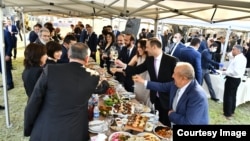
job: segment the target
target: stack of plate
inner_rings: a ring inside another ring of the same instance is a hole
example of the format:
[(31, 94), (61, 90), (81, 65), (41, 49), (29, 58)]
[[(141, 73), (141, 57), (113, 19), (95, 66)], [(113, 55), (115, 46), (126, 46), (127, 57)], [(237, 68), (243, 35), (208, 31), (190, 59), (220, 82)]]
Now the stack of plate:
[(100, 120), (93, 120), (95, 121), (90, 121), (89, 124), (89, 132), (94, 133), (101, 133), (103, 131), (104, 121)]

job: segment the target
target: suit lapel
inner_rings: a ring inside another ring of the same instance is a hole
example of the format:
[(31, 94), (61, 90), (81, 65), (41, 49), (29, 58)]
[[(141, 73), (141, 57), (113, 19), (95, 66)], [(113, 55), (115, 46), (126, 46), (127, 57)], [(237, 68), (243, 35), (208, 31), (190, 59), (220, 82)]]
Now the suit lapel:
[(195, 80), (192, 80), (191, 82), (182, 95), (179, 100), (177, 104), (177, 108), (176, 108), (178, 111), (178, 106), (180, 105), (184, 105), (182, 104), (185, 100), (185, 98), (186, 100), (188, 96), (188, 92), (190, 91), (191, 88), (192, 90), (194, 83), (195, 85)]
[[(161, 71), (163, 71), (166, 70), (162, 67), (167, 67), (163, 65), (167, 63), (164, 62), (165, 58), (165, 54), (163, 53), (160, 63), (159, 69), (158, 76), (162, 76), (160, 75), (165, 73)], [(157, 79), (158, 79), (158, 78), (157, 77)]]

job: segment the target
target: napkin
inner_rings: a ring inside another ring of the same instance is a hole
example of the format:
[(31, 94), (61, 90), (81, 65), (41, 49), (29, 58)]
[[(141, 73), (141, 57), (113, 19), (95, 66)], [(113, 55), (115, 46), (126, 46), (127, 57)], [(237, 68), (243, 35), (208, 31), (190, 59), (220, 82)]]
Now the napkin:
[(98, 133), (98, 135), (96, 136), (91, 137), (91, 141), (105, 141), (107, 137), (106, 135), (102, 133)]

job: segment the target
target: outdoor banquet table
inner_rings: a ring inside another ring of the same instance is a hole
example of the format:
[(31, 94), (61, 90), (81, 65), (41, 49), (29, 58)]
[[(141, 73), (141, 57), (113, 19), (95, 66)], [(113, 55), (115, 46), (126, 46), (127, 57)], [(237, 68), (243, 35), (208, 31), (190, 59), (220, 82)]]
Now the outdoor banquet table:
[[(121, 84), (106, 72), (103, 73), (103, 69), (102, 71), (99, 66), (96, 62), (90, 62), (88, 66), (90, 68), (99, 71), (101, 79), (103, 79), (103, 78), (109, 82), (111, 88), (112, 86), (115, 90), (116, 88), (116, 95), (117, 93), (120, 97), (120, 98), (122, 97), (122, 93), (129, 94), (130, 94), (130, 96), (134, 95), (134, 96), (130, 98), (130, 102), (132, 103), (139, 104), (139, 103), (135, 98), (135, 96), (133, 93), (127, 92)], [(144, 131), (140, 132), (129, 129), (128, 130), (122, 131), (127, 132), (128, 132), (132, 134), (132, 135), (136, 135), (140, 133), (153, 133), (154, 135), (153, 130), (150, 132), (148, 132)], [(100, 96), (99, 94), (98, 104), (99, 108), (101, 106), (105, 106), (103, 98), (103, 97), (108, 94), (101, 94)], [(92, 138), (98, 135), (98, 133), (89, 132), (90, 137), (92, 137)], [(105, 120), (105, 115), (104, 117), (101, 113), (98, 120), (102, 120), (101, 121)], [(111, 133), (111, 134), (118, 131), (119, 130), (114, 130), (109, 128), (111, 127), (107, 127), (110, 129)], [(162, 125), (159, 121), (157, 125)], [(107, 135), (108, 136), (106, 140), (107, 141), (108, 141), (109, 136)], [(151, 108), (149, 107), (148, 107), (149, 109)], [(150, 110), (149, 111), (150, 113)], [(152, 125), (153, 127), (153, 124)]]
[[(250, 101), (250, 78), (247, 78), (244, 83), (242, 80), (238, 88), (237, 93), (236, 102), (236, 106), (240, 106), (239, 105), (244, 103), (248, 101)], [(225, 80), (225, 75), (217, 74), (210, 74), (211, 82), (216, 95), (219, 100), (223, 102), (224, 89), (224, 85), (226, 78)], [(207, 96), (210, 97), (210, 95), (206, 84), (204, 80), (203, 87), (207, 93)], [(221, 71), (216, 70), (219, 72)]]

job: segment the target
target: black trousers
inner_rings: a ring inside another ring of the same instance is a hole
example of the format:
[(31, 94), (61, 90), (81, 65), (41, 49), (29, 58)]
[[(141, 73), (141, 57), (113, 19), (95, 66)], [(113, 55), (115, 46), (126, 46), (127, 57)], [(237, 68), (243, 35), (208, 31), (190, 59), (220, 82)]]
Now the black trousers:
[(241, 81), (241, 78), (235, 78), (227, 76), (226, 79), (225, 86), (224, 84), (224, 89), (223, 106), (223, 111), (225, 116), (232, 116), (230, 115), (234, 114), (236, 106), (236, 96), (238, 87)]

